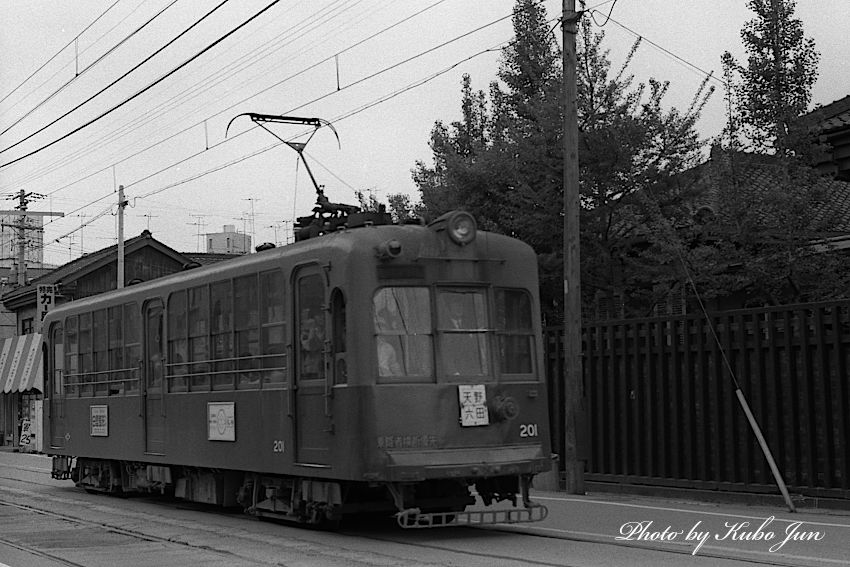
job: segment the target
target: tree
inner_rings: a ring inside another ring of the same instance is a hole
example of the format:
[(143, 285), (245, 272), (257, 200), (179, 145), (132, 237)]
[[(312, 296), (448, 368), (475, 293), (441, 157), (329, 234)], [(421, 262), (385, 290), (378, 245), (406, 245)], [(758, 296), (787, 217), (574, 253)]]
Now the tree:
[[(794, 16), (795, 0), (750, 0), (747, 5), (756, 15), (744, 25), (741, 35), (747, 56), (745, 65), (740, 65), (728, 51), (722, 57), (727, 88), (728, 120), (723, 137), (725, 153), (714, 152), (713, 161), (717, 161), (719, 196), (718, 216), (712, 239), (716, 255), (725, 260), (705, 263), (721, 269), (707, 283), (714, 284), (718, 295), (730, 284), (737, 287), (724, 292), (746, 290), (748, 302), (758, 305), (808, 301), (842, 295), (848, 283), (843, 258), (834, 253), (824, 253), (825, 247), (816, 243), (833, 231), (838, 217), (829, 208), (829, 183), (810, 168), (810, 157), (817, 152), (817, 145), (803, 118), (811, 101), (811, 90), (817, 78), (818, 53), (813, 40), (805, 37), (802, 22)], [(745, 147), (758, 153), (741, 154)]]
[[(517, 0), (513, 20), (515, 39), (503, 52), (497, 81), (491, 82), (488, 95), (472, 89), (469, 76), (463, 78), (460, 120), (447, 125), (438, 120), (431, 133), (432, 165), (419, 161), (412, 175), (421, 193), (423, 206), (434, 215), (463, 206), (475, 214), (483, 228), (502, 232), (527, 241), (538, 253), (544, 309), (550, 321), (559, 319), (563, 270), (562, 119), (563, 93), (561, 55), (542, 5), (532, 0)], [(639, 227), (659, 211), (651, 199), (661, 199), (665, 208), (683, 203), (680, 188), (665, 181), (697, 162), (701, 145), (693, 127), (711, 91), (704, 82), (686, 113), (662, 108), (669, 83), (654, 80), (636, 85), (626, 69), (640, 42), (636, 42), (626, 63), (613, 74), (601, 33), (593, 33), (587, 20), (580, 25), (578, 89), (580, 132), (579, 156), (582, 200), (582, 285), (586, 314), (599, 295), (631, 298), (633, 312), (646, 312), (655, 297), (666, 293), (646, 275), (646, 266), (655, 263), (655, 272), (668, 258), (653, 257), (655, 234)]]
[(604, 33), (592, 33), (589, 22), (584, 21), (580, 29), (578, 83), (580, 138), (579, 158), (583, 209), (581, 218), (582, 264), (582, 285), (586, 306), (592, 306), (594, 298), (603, 296), (608, 306), (623, 303), (621, 315), (646, 315), (674, 289), (680, 287), (683, 278), (668, 232), (680, 223), (677, 218), (688, 214), (689, 185), (682, 182), (681, 174), (698, 163), (703, 144), (694, 127), (712, 90), (704, 79), (684, 114), (674, 108), (665, 111), (662, 105), (670, 83), (652, 79), (633, 87), (634, 77), (627, 74), (631, 59), (640, 47), (640, 40), (636, 41), (622, 66), (613, 74), (607, 51), (603, 50)]
[[(747, 6), (757, 16), (746, 23), (740, 34), (747, 53), (746, 65), (741, 66), (727, 50), (722, 57), (723, 66), (732, 82), (730, 86), (739, 106), (741, 130), (728, 133), (735, 138), (739, 133), (747, 138), (755, 151), (772, 151), (784, 155), (805, 153), (803, 146), (808, 146), (809, 136), (798, 120), (806, 112), (811, 101), (811, 90), (816, 80), (819, 57), (813, 38), (805, 38), (802, 21), (794, 17), (797, 0), (749, 0)], [(734, 74), (740, 75), (740, 81), (734, 81)]]

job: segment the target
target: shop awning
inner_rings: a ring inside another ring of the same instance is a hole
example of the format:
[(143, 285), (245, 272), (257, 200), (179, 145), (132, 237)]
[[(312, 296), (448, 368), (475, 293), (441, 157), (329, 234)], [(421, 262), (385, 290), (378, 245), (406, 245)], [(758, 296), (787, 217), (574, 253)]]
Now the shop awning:
[(42, 361), (41, 344), (42, 335), (36, 333), (5, 339), (0, 346), (0, 384), (4, 393), (21, 392), (32, 389), (43, 391)]

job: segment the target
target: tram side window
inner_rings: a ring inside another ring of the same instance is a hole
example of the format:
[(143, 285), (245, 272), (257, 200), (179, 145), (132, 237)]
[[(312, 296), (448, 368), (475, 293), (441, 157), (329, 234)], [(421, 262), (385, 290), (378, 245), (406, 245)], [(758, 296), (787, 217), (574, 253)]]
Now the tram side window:
[(168, 341), (166, 374), (169, 392), (188, 392), (187, 363), (187, 297), (185, 289), (170, 295), (168, 302)]
[(485, 376), (490, 374), (490, 359), (487, 334), (489, 326), (488, 322), (486, 294), (481, 290), (459, 290), (441, 290), (438, 296), (438, 310), (440, 337), (440, 354), (444, 374), (448, 376)]
[(209, 294), (207, 286), (199, 286), (189, 290), (188, 294), (189, 310), (188, 318), (189, 324), (189, 333), (190, 387), (192, 391), (209, 391), (209, 379), (210, 364), (209, 333)]
[(325, 379), (324, 355), (325, 331), (325, 316), (323, 308), (323, 301), (324, 287), (320, 276), (315, 274), (302, 277), (298, 280), (299, 326), (298, 358), (299, 366), (299, 376), (303, 379)]
[(212, 386), (212, 390), (224, 390), (233, 388), (233, 338), (232, 334), (233, 324), (231, 280), (211, 284), (210, 289), (211, 321), (211, 342), (213, 349), (212, 359), (214, 360)]
[(237, 387), (241, 389), (254, 389), (260, 387), (260, 346), (258, 284), (257, 275), (251, 275), (234, 279), (234, 312), (235, 350), (237, 357)]
[(263, 375), (263, 387), (279, 387), (285, 384), (286, 380), (287, 363), (285, 353), (284, 278), (280, 269), (260, 274), (260, 287), (261, 339)]
[(347, 384), (346, 344), (346, 327), (347, 323), (346, 316), (346, 304), (343, 292), (339, 289), (335, 289), (332, 295), (331, 305), (332, 309), (332, 345), (334, 365), (333, 369), (334, 375), (334, 384)]
[(497, 332), (499, 339), (499, 349), (500, 369), (503, 374), (533, 374), (534, 333), (532, 323), (531, 300), (529, 294), (522, 290), (513, 290), (503, 289), (496, 292), (496, 306)]
[(378, 367), (378, 376), (381, 381), (429, 381), (433, 379), (433, 352), (430, 289), (423, 287), (387, 287), (378, 290), (373, 297), (374, 330), (376, 339), (376, 351)]
[(92, 318), (91, 313), (84, 313), (79, 315), (79, 360), (80, 366), (79, 371), (81, 380), (80, 393), (81, 396), (93, 396), (94, 392), (93, 376), (92, 349)]
[(107, 314), (108, 324), (108, 367), (110, 371), (107, 376), (108, 386), (108, 396), (123, 394), (124, 388), (123, 376), (124, 372), (123, 333), (123, 325), (122, 308), (120, 305), (108, 308)]
[(97, 396), (106, 396), (108, 392), (108, 374), (107, 357), (108, 341), (106, 309), (101, 309), (93, 312), (92, 316), (93, 322), (93, 350), (92, 354), (93, 366), (93, 379), (95, 394)]
[(123, 305), (124, 319), (124, 368), (123, 375), (125, 392), (129, 394), (138, 394), (140, 387), (140, 363), (142, 358), (141, 345), (141, 320), (140, 311), (137, 303), (127, 303)]
[(66, 348), (65, 353), (66, 393), (67, 397), (78, 397), (80, 394), (80, 384), (81, 380), (79, 366), (78, 320), (77, 316), (71, 316), (66, 318), (64, 323)]

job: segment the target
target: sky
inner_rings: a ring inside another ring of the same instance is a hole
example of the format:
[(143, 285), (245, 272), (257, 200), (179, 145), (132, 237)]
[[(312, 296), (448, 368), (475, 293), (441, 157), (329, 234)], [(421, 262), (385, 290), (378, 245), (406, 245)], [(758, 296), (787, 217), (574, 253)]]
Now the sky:
[[(419, 198), (410, 174), (418, 159), (430, 163), (429, 135), (436, 119), (448, 122), (459, 118), (461, 77), (468, 72), (476, 89), (486, 89), (500, 66), (499, 48), (512, 39), (511, 0), (277, 0), (215, 0), (0, 0), (0, 198), (0, 209), (14, 209), (18, 190), (45, 196), (30, 203), (31, 211), (63, 211), (66, 216), (46, 218), (44, 260), (57, 265), (117, 242), (117, 185), (124, 185), (129, 205), (125, 210), (125, 238), (150, 230), (156, 238), (180, 252), (204, 251), (204, 235), (231, 225), (251, 235), (254, 242), (286, 242), (294, 217), (309, 214), (316, 197), (306, 169), (295, 152), (241, 113), (319, 117), (332, 123), (340, 141), (328, 127), (317, 130), (305, 149), (308, 165), (332, 202), (356, 203), (355, 189), (385, 201), (388, 194), (403, 193)], [(725, 50), (743, 59), (740, 29), (751, 16), (743, 0), (611, 0), (587, 3), (595, 29), (604, 31), (614, 66), (620, 64), (638, 35), (644, 39), (630, 69), (637, 83), (653, 78), (672, 82), (666, 105), (684, 110), (708, 72), (716, 89), (697, 128), (710, 140), (722, 130), (724, 114), (720, 58)], [(796, 13), (822, 55), (812, 105), (827, 104), (850, 94), (850, 61), (846, 36), (850, 19), (845, 0), (799, 0)], [(306, 141), (312, 128), (297, 125), (269, 124), (277, 137)], [(552, 22), (561, 12), (560, 0), (543, 1)]]

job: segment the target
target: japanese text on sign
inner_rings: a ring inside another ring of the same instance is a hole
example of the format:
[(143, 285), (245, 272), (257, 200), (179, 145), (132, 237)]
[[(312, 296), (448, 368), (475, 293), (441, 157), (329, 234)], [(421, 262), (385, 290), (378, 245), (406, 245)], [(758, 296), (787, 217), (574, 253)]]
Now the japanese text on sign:
[(460, 406), (460, 421), (462, 427), (489, 425), (489, 416), (486, 401), (486, 393), (484, 384), (478, 385), (458, 385), (458, 391)]
[(32, 439), (31, 424), (30, 420), (26, 419), (22, 421), (21, 428), (21, 433), (19, 441), (19, 444), (21, 447), (30, 445)]
[(90, 406), (90, 436), (108, 436), (108, 406), (104, 405), (100, 405), (96, 406)]
[(37, 285), (37, 310), (38, 308), (39, 321), (42, 321), (46, 315), (53, 307), (55, 302), (56, 286), (54, 285)]

